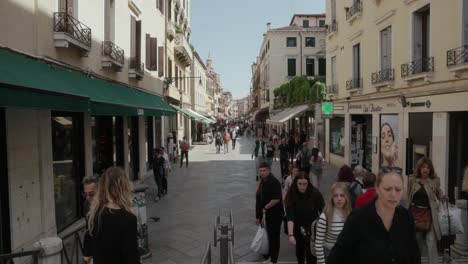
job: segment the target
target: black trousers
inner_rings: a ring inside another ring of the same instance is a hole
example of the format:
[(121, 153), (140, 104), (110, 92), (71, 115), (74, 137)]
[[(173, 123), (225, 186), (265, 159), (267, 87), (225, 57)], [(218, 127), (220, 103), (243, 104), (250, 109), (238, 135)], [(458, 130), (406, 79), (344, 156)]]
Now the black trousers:
[(287, 158), (280, 158), (280, 163), (281, 173), (283, 177), (288, 174), (288, 168), (289, 162)]
[(155, 174), (154, 172), (154, 177), (157, 187), (158, 191), (157, 189), (157, 196), (160, 198), (162, 195), (162, 190), (163, 188), (162, 183), (163, 175), (160, 173), (156, 172)]
[(271, 260), (271, 262), (276, 263), (278, 259), (280, 247), (280, 240), (281, 224), (283, 219), (283, 215), (272, 216), (268, 216), (267, 214), (266, 219), (266, 227), (268, 236), (269, 244), (269, 253)]
[(181, 151), (181, 154), (180, 165), (182, 168), (184, 157), (185, 156), (186, 158), (186, 167), (188, 167), (188, 161), (189, 163), (188, 156), (188, 151)]
[(234, 137), (232, 140), (232, 149), (235, 149), (236, 144), (236, 140)]
[(310, 236), (304, 238), (304, 236), (298, 232), (294, 231), (294, 236), (296, 240), (296, 255), (298, 263), (299, 264), (315, 264), (316, 262), (316, 257), (312, 255), (311, 251), (310, 242)]

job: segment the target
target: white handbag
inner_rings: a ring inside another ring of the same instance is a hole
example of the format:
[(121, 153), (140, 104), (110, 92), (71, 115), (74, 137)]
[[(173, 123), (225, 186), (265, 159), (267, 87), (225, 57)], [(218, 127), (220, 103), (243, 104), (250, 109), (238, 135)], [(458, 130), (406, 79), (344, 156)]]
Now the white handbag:
[(269, 247), (268, 236), (266, 228), (265, 217), (265, 213), (263, 216), (262, 222), (257, 231), (253, 239), (250, 247), (253, 251), (259, 253), (257, 254), (265, 255), (269, 254)]
[(459, 234), (463, 234), (464, 230), (461, 219), (461, 210), (453, 205), (447, 202), (440, 206), (439, 207), (438, 216), (439, 224), (442, 236), (445, 236)]

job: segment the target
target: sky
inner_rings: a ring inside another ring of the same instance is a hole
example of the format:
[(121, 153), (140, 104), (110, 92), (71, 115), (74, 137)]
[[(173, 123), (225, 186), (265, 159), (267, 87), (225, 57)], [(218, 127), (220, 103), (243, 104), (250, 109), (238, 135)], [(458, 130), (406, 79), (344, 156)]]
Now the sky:
[(231, 91), (235, 100), (249, 95), (251, 73), (251, 66), (258, 56), (263, 39), (263, 34), (267, 30), (266, 23), (271, 22), (273, 28), (288, 26), (294, 13), (295, 14), (325, 13), (325, 0), (191, 0), (191, 37), (190, 41), (205, 63), (210, 54), (215, 70), (221, 77), (221, 87), (225, 90)]

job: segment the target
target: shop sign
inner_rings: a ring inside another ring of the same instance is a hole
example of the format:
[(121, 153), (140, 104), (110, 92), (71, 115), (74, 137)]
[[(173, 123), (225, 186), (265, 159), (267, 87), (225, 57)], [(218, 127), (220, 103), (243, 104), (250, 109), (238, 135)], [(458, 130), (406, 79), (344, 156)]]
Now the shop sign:
[[(375, 112), (381, 112), (383, 109), (383, 107), (372, 103), (368, 104), (348, 104), (348, 111), (351, 110), (361, 110), (366, 113)], [(396, 104), (392, 103), (385, 104), (387, 108), (392, 108), (396, 107)]]
[(137, 109), (137, 115), (139, 116), (143, 116), (144, 114), (144, 109)]
[(364, 105), (364, 106), (363, 112), (381, 112), (383, 108), (380, 106), (374, 106), (374, 104), (372, 103), (368, 105)]

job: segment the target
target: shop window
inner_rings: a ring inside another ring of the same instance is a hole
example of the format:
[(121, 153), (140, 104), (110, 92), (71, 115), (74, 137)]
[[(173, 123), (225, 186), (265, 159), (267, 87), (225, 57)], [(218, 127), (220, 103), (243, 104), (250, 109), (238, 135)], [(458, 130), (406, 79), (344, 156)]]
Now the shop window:
[(0, 255), (10, 253), (11, 249), (10, 240), (10, 227), (9, 204), (9, 187), (8, 178), (7, 161), (6, 138), (5, 112), (3, 108), (0, 108)]
[(344, 129), (344, 117), (337, 117), (330, 119), (330, 152), (336, 155), (343, 156), (344, 156), (344, 134), (345, 136)]
[(69, 226), (82, 217), (81, 207), (82, 201), (80, 194), (81, 190), (80, 182), (84, 174), (83, 163), (83, 147), (84, 143), (83, 130), (83, 120), (82, 115), (73, 113), (54, 113), (52, 115), (52, 141), (53, 163), (54, 184), (56, 224), (58, 232)]

